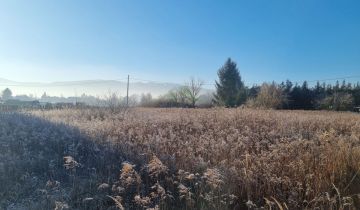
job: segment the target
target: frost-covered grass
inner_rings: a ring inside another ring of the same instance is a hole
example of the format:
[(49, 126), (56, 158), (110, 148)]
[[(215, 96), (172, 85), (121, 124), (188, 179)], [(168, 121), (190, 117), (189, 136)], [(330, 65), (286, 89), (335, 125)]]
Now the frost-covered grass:
[[(118, 152), (110, 148), (106, 148), (102, 145), (97, 145), (92, 141), (90, 137), (84, 135), (77, 129), (61, 123), (52, 123), (46, 120), (26, 114), (10, 113), (0, 113), (0, 203), (0, 209), (51, 209), (69, 206), (73, 209), (81, 208), (85, 209), (89, 209), (88, 204), (82, 200), (88, 197), (93, 197), (93, 202), (97, 202), (99, 206), (106, 206), (105, 202), (109, 202), (96, 192), (98, 183), (104, 181), (105, 177), (113, 180), (117, 177), (116, 173), (118, 169), (109, 168), (109, 166), (116, 163), (121, 164), (124, 160)], [(66, 169), (64, 159), (65, 156), (77, 157), (76, 161), (81, 163), (73, 167)]]
[(0, 189), (0, 207), (33, 205), (33, 209), (69, 208), (74, 209), (109, 209), (113, 208), (136, 209), (258, 209), (262, 208), (283, 209), (353, 209), (360, 208), (359, 198), (360, 188), (360, 114), (308, 111), (276, 111), (241, 109), (133, 109), (125, 115), (117, 115), (102, 109), (70, 109), (66, 110), (34, 111), (27, 114), (0, 114), (0, 135), (1, 149), (0, 174), (0, 184), (5, 187)]

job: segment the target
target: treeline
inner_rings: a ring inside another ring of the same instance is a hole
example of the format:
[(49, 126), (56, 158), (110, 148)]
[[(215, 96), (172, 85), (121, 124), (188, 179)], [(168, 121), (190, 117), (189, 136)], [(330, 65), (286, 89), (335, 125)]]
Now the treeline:
[(335, 85), (317, 82), (314, 87), (309, 87), (306, 81), (299, 85), (288, 80), (279, 84), (274, 83), (265, 83), (260, 86), (254, 86), (248, 89), (248, 99), (246, 105), (253, 107), (258, 107), (280, 109), (293, 109), (314, 110), (318, 110), (322, 109), (340, 111), (351, 111), (360, 104), (360, 83), (355, 84), (347, 83), (343, 80), (341, 84), (337, 81)]
[(274, 82), (270, 83), (264, 83), (260, 86), (245, 87), (244, 83), (241, 79), (240, 74), (235, 63), (229, 58), (224, 65), (218, 71), (219, 80), (216, 83), (216, 92), (214, 101), (216, 105), (223, 105), (229, 107), (233, 107), (241, 105), (245, 105), (249, 107), (279, 109), (291, 109), (314, 110), (323, 109), (341, 111), (350, 111), (354, 110), (356, 106), (360, 105), (360, 87), (359, 83), (355, 84), (347, 83), (344, 80), (341, 85), (338, 81), (333, 85), (319, 82), (313, 87), (309, 87), (308, 83), (305, 81), (300, 85), (292, 82), (288, 80), (279, 84)]
[[(341, 84), (338, 80), (335, 85), (317, 82), (315, 86), (310, 87), (306, 81), (299, 85), (288, 80), (279, 84), (274, 82), (270, 83), (264, 83), (260, 86), (256, 85), (249, 87), (245, 86), (238, 69), (236, 63), (229, 58), (225, 63), (218, 71), (218, 79), (215, 84), (216, 90), (215, 94), (199, 95), (203, 83), (199, 80), (191, 79), (189, 83), (175, 90), (170, 91), (169, 93), (156, 99), (152, 99), (151, 94), (141, 95), (140, 106), (155, 107), (206, 107), (219, 106), (232, 107), (245, 106), (255, 108), (280, 109), (322, 110), (320, 109), (340, 111), (353, 111), (356, 107), (360, 106), (360, 86), (359, 82), (355, 84), (348, 83), (343, 80)], [(196, 91), (189, 91), (195, 89)]]

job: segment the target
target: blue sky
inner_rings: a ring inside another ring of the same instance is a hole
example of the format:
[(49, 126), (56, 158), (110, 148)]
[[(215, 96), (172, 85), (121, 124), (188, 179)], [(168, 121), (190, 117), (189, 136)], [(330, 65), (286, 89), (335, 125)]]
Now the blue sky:
[(97, 79), (122, 79), (128, 75), (142, 79), (182, 83), (191, 76), (200, 78), (207, 82), (213, 82), (217, 77), (217, 70), (229, 56), (236, 61), (243, 79), (247, 84), (260, 83), (264, 81), (279, 81), (290, 79), (294, 81), (311, 80), (360, 75), (360, 1), (290, 0), (277, 1), (259, 0), (238, 1), (184, 0), (179, 1), (163, 0), (92, 1), (88, 0), (36, 0), (32, 1), (22, 0), (0, 0), (0, 77), (20, 81), (39, 81), (43, 82)]

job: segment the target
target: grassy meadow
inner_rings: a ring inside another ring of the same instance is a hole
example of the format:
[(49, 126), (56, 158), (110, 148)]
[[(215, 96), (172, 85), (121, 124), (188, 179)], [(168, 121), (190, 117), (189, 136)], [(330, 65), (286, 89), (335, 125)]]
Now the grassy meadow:
[(145, 108), (136, 108), (114, 112), (104, 109), (91, 108), (85, 109), (34, 110), (15, 113), (0, 113), (0, 209), (183, 209), (360, 209), (360, 115), (355, 113), (320, 111), (286, 111), (218, 108), (210, 109), (189, 109), (171, 108), (167, 109)]

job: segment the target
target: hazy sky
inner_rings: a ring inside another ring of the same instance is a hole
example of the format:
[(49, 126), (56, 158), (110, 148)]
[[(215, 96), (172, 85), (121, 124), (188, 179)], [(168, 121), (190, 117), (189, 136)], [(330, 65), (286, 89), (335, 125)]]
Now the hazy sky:
[(303, 0), (263, 1), (257, 0), (237, 1), (183, 0), (129, 0), (125, 1), (55, 0), (0, 0), (0, 77), (20, 81), (40, 81), (44, 82), (95, 79), (123, 79), (129, 74), (133, 77), (157, 81), (182, 82), (192, 75), (212, 83), (217, 77), (216, 72), (228, 56), (237, 62), (241, 75), (247, 84), (258, 83), (265, 81), (280, 81), (288, 78), (296, 81), (360, 75), (360, 1)]

